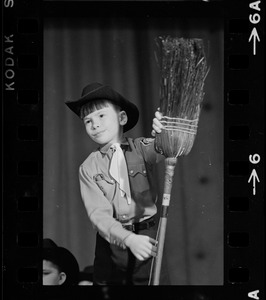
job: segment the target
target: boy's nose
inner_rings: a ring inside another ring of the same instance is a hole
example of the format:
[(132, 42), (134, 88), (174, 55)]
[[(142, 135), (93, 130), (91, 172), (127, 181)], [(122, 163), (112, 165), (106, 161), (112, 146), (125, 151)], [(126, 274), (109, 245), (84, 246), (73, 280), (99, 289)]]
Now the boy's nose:
[(99, 126), (99, 122), (97, 121), (93, 121), (92, 124), (93, 129), (94, 128), (98, 128)]

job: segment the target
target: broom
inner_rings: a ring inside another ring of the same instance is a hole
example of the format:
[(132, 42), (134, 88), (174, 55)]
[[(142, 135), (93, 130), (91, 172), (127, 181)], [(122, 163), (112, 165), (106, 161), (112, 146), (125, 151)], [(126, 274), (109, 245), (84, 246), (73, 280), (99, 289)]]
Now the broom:
[(162, 114), (161, 124), (164, 126), (160, 134), (156, 134), (155, 141), (155, 150), (166, 157), (165, 162), (165, 172), (164, 187), (160, 219), (157, 234), (157, 254), (153, 261), (152, 268), (152, 285), (159, 285), (160, 275), (168, 213), (168, 208), (170, 204), (170, 199), (175, 167), (177, 162), (177, 157), (183, 155), (187, 155), (192, 148), (197, 131), (197, 127), (203, 99), (204, 95), (203, 88), (205, 79), (208, 73), (203, 42), (201, 39), (195, 39), (173, 38), (169, 36), (165, 38), (160, 37), (157, 41), (161, 51), (161, 71), (160, 94), (160, 111)]

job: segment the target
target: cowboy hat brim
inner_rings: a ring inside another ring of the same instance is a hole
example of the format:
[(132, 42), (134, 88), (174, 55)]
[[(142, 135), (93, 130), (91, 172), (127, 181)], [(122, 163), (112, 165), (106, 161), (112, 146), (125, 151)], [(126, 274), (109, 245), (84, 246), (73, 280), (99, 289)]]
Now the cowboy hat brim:
[(76, 114), (80, 117), (80, 113), (82, 106), (90, 102), (100, 100), (107, 100), (118, 106), (127, 113), (128, 120), (124, 127), (124, 132), (125, 132), (133, 128), (137, 124), (139, 117), (139, 112), (137, 107), (109, 86), (102, 85), (98, 83), (94, 83), (87, 86), (83, 89), (82, 97), (77, 100), (73, 101), (68, 101), (64, 103)]

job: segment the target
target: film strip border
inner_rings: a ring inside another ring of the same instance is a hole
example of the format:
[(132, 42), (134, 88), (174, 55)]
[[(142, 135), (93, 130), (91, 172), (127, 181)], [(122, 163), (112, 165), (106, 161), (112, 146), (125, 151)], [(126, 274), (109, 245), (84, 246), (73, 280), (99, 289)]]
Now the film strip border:
[[(225, 254), (224, 287), (179, 287), (180, 295), (201, 296), (205, 299), (263, 299), (264, 295), (263, 285), (264, 239), (263, 192), (264, 178), (263, 172), (264, 156), (263, 139), (264, 129), (263, 125), (264, 89), (264, 42), (263, 37), (264, 9), (262, 1), (232, 1), (223, 5), (216, 3), (224, 10), (225, 28), (225, 50), (224, 54), (225, 80), (225, 150), (224, 180), (225, 200), (225, 228), (224, 232)], [(2, 5), (4, 10), (3, 19), (3, 96), (2, 107), (4, 112), (3, 117), (4, 157), (3, 164), (4, 194), (3, 205), (4, 215), (3, 264), (4, 284), (11, 295), (10, 284), (20, 297), (29, 299), (29, 296), (40, 295), (42, 266), (41, 252), (42, 230), (42, 213), (43, 123), (43, 107), (42, 28), (42, 1), (27, 0), (23, 1), (5, 0)], [(173, 293), (156, 290), (156, 296), (164, 297)], [(59, 4), (54, 6), (55, 12), (61, 8)], [(41, 295), (45, 295), (45, 290), (41, 289)], [(53, 8), (53, 2), (46, 5)]]
[(225, 283), (239, 288), (243, 294), (243, 299), (263, 299), (264, 295), (263, 286), (263, 267), (259, 264), (264, 262), (264, 226), (263, 203), (263, 159), (264, 155), (263, 136), (263, 117), (262, 113), (264, 105), (263, 101), (264, 93), (264, 68), (264, 43), (262, 39), (263, 31), (263, 5), (261, 1), (246, 1), (242, 2), (226, 3), (225, 11), (228, 15), (225, 19), (225, 113), (224, 126), (225, 146), (224, 156), (225, 162), (224, 168), (225, 206)]
[(43, 146), (42, 141), (43, 137), (42, 128), (43, 111), (42, 106), (42, 80), (43, 76), (42, 61), (42, 50), (43, 46), (42, 35), (42, 20), (40, 16), (40, 1), (2, 1), (3, 15), (3, 36), (2, 40), (3, 52), (3, 95), (2, 99), (3, 117), (3, 208), (3, 229), (4, 233), (3, 242), (3, 295), (6, 300), (9, 293), (12, 298), (29, 294), (30, 287), (40, 285), (42, 281), (41, 275), (42, 265), (41, 251), (42, 231), (42, 160)]

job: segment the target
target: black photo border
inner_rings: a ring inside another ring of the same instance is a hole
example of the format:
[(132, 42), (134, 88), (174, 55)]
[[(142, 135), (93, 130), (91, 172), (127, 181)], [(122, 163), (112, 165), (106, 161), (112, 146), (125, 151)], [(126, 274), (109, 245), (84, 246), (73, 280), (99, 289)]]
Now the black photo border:
[[(264, 167), (264, 33), (264, 1), (194, 1), (192, 10), (191, 3), (186, 1), (102, 1), (74, 2), (30, 0), (4, 0), (2, 4), (3, 12), (3, 29), (2, 34), (3, 58), (2, 106), (3, 116), (3, 169), (2, 173), (3, 181), (2, 207), (3, 213), (3, 299), (69, 299), (75, 297), (81, 299), (111, 299), (138, 298), (173, 299), (264, 299)], [(122, 287), (99, 287), (87, 288), (78, 286), (70, 289), (59, 287), (42, 287), (41, 247), (43, 218), (42, 214), (43, 124), (43, 18), (58, 16), (88, 16), (91, 11), (92, 16), (114, 14), (127, 16), (177, 16), (180, 14), (224, 17), (224, 216), (224, 286), (164, 286), (140, 288)], [(243, 248), (236, 243), (236, 247), (232, 247), (232, 233), (242, 233), (248, 237), (248, 247)], [(242, 127), (248, 128), (248, 137), (244, 141), (238, 138), (244, 132)], [(258, 37), (252, 35), (256, 30)], [(253, 188), (254, 183), (256, 187), (255, 195)]]

